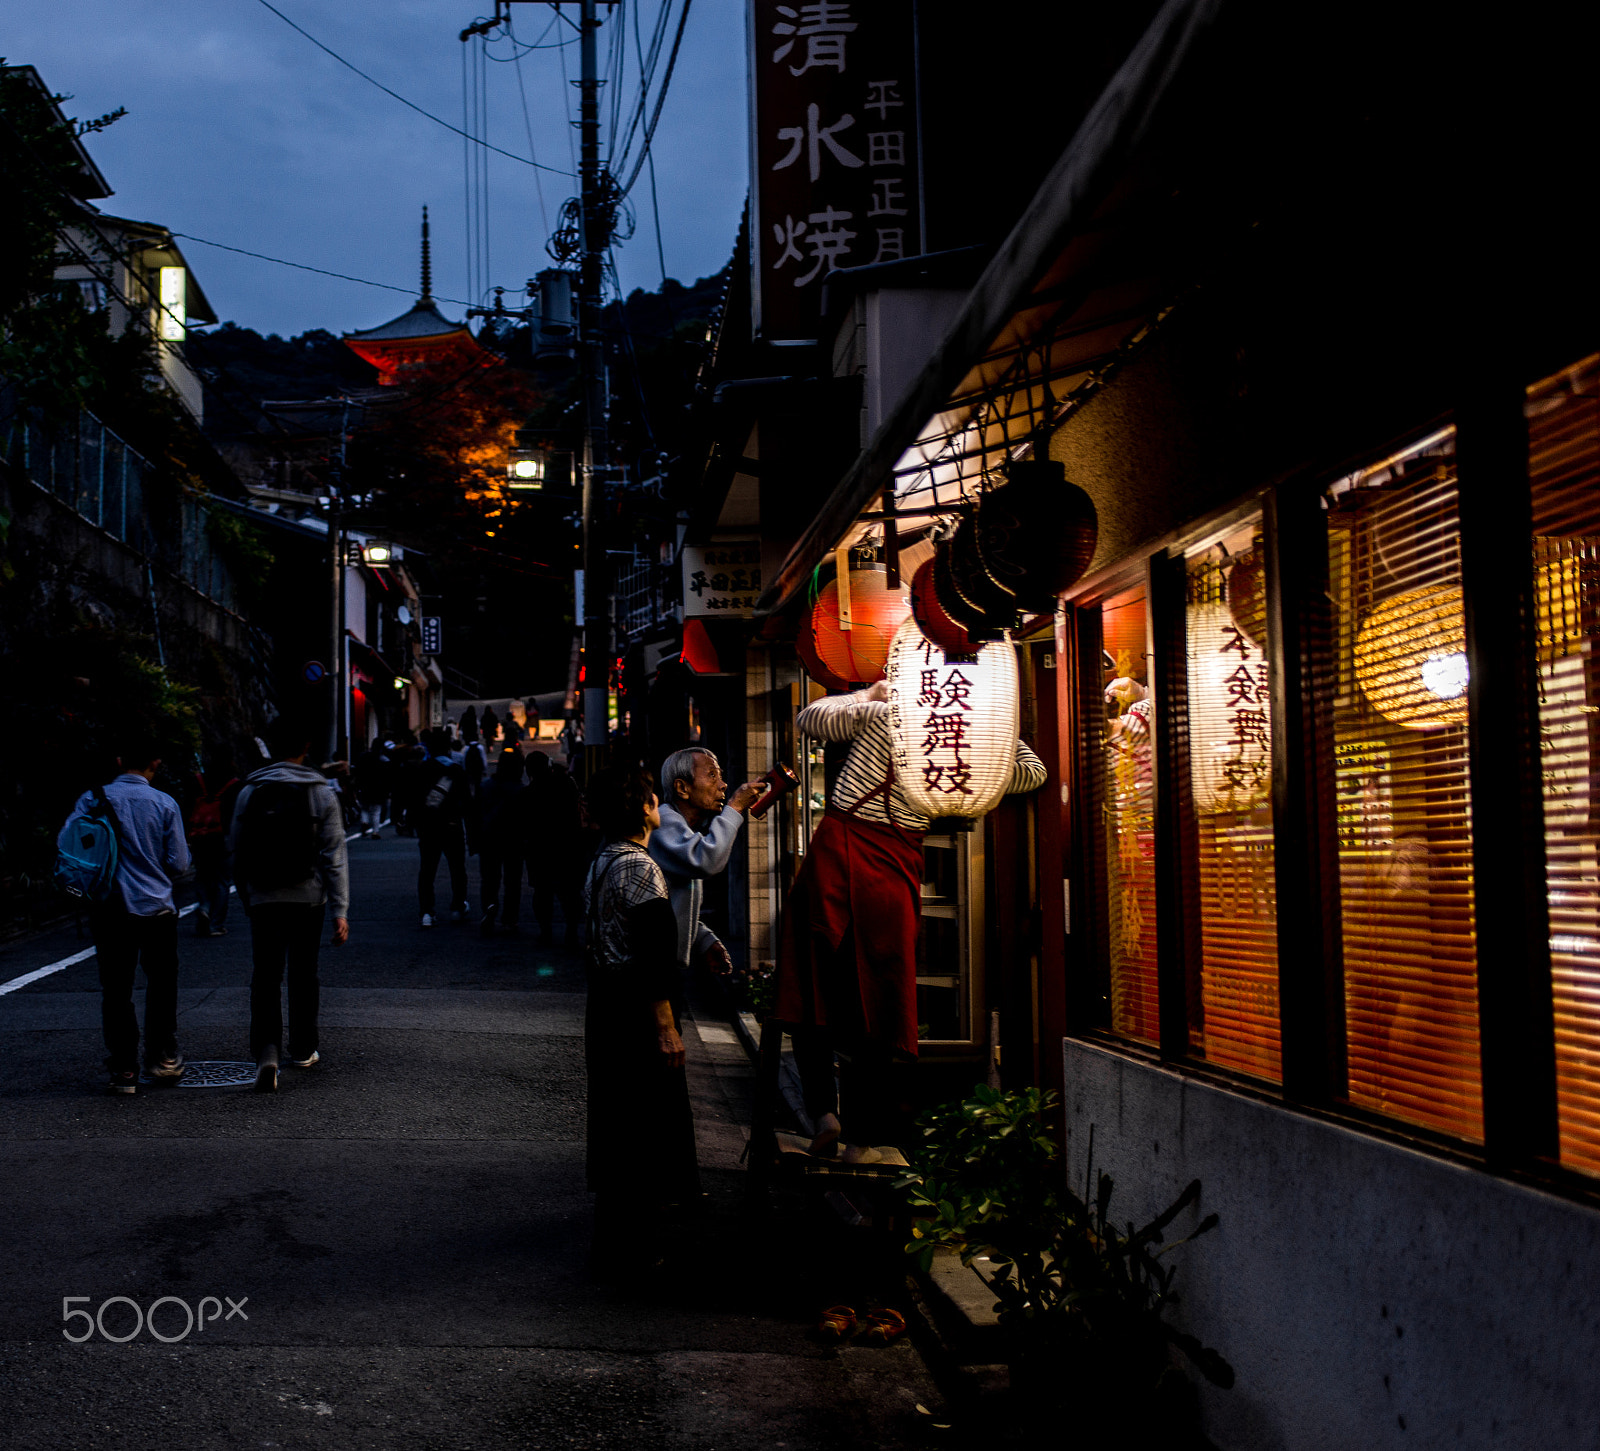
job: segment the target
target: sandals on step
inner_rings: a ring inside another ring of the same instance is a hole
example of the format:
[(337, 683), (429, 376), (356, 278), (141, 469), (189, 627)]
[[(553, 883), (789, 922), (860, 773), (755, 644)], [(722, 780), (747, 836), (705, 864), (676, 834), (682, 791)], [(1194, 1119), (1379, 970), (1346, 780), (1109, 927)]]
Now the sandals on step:
[(824, 1311), (816, 1327), (816, 1332), (819, 1338), (831, 1341), (842, 1341), (854, 1334), (860, 1326), (855, 1311), (849, 1305), (836, 1305)]
[(858, 1339), (863, 1343), (878, 1345), (888, 1345), (905, 1335), (907, 1328), (904, 1316), (898, 1311), (891, 1308), (880, 1308), (867, 1311), (860, 1319), (862, 1328)]

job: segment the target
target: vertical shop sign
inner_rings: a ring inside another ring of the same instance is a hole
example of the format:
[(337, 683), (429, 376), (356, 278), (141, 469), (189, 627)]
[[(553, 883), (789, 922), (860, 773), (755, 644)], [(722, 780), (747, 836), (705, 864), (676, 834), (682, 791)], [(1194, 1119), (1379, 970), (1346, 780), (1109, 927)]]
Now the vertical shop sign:
[(923, 249), (922, 189), (913, 0), (748, 0), (752, 106), (752, 296), (755, 334), (771, 341), (815, 340), (819, 331), (822, 287), (830, 271), (920, 255)]

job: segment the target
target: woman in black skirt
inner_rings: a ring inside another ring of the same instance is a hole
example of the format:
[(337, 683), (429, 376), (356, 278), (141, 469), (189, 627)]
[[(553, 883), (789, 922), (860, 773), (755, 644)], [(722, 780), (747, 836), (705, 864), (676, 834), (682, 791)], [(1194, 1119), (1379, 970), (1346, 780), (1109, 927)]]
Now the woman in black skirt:
[(698, 1196), (698, 1171), (679, 1020), (682, 987), (676, 960), (677, 930), (665, 880), (645, 848), (659, 821), (658, 802), (650, 774), (637, 767), (617, 767), (597, 775), (588, 790), (589, 812), (605, 837), (590, 867), (585, 887), (588, 928), (588, 993), (585, 1036), (588, 1089), (587, 1183), (596, 1196), (592, 1265), (600, 1275), (630, 1272), (660, 1262), (662, 1224), (669, 1206)]

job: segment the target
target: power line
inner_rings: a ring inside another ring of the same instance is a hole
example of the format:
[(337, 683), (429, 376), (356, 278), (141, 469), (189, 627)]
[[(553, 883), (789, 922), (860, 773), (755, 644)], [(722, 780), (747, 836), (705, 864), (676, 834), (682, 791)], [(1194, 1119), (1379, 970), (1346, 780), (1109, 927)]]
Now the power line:
[(521, 163), (568, 177), (575, 174), (547, 166), (494, 146), (487, 142), (473, 136), (421, 107), (377, 80), (334, 51), (280, 11), (267, 0), (258, 0), (262, 5), (336, 61), (389, 96), (428, 119), (471, 142)]
[[(274, 257), (174, 231), (170, 235), (186, 240), (253, 258), (342, 280), (410, 295), (415, 295), (415, 289), (377, 282), (312, 266)], [(463, 300), (444, 297), (437, 300), (463, 306), (472, 306)]]
[(621, 187), (621, 196), (627, 196), (638, 178), (648, 155), (670, 85), (690, 9), (691, 0), (684, 1), (666, 70), (651, 118), (644, 135), (641, 153), (635, 161), (627, 182)]

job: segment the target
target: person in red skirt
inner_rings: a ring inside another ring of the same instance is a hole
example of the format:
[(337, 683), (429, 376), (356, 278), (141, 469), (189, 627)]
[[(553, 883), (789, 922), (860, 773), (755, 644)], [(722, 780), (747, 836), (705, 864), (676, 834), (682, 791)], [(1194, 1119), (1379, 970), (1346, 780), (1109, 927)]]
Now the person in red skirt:
[[(896, 1125), (891, 1064), (917, 1057), (916, 948), (924, 864), (922, 842), (930, 821), (911, 807), (894, 779), (887, 686), (882, 681), (862, 691), (819, 699), (800, 712), (796, 726), (802, 734), (850, 747), (789, 899), (780, 933), (775, 1019), (790, 1031), (809, 1117), (816, 1131), (810, 1151), (864, 1164), (880, 1157), (869, 1144), (893, 1142)], [(1009, 793), (1037, 790), (1047, 779), (1044, 764), (1026, 744), (1018, 740)], [(834, 1077), (834, 1051), (845, 1057), (844, 1106), (856, 1142), (841, 1147), (840, 1107)]]

